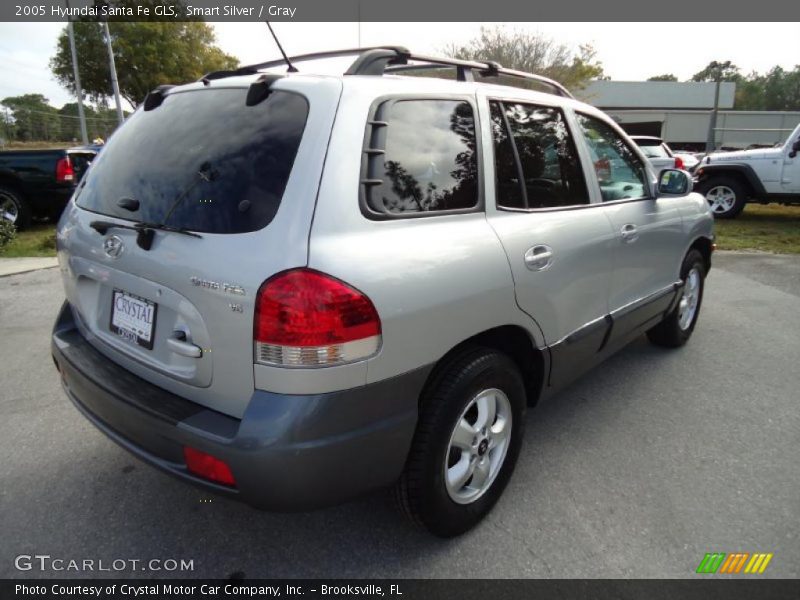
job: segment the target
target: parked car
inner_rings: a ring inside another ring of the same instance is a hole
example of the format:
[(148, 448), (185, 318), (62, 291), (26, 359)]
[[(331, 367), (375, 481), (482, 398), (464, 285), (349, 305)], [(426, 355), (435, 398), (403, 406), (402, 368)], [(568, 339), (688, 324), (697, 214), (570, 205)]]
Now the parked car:
[(0, 152), (0, 218), (13, 222), (19, 230), (26, 228), (34, 217), (43, 218), (57, 218), (75, 189), (76, 178), (73, 160), (67, 150), (61, 149), (51, 150), (16, 150)]
[(695, 168), (699, 165), (700, 161), (704, 154), (697, 155), (698, 153), (678, 151), (673, 151), (673, 156), (681, 161), (683, 165), (682, 168), (690, 173), (694, 172)]
[(102, 147), (102, 145), (94, 144), (70, 148), (67, 151), (73, 165), (75, 173), (75, 177), (76, 183), (80, 181), (88, 168)]
[[(278, 61), (207, 75), (199, 83), (155, 89), (100, 152), (58, 224), (57, 243), (66, 296), (52, 335), (52, 351), (66, 394), (90, 422), (135, 456), (183, 480), (263, 509), (295, 511), (330, 505), (376, 489), (392, 486), (406, 515), (439, 536), (454, 536), (474, 526), (495, 504), (514, 470), (523, 437), (526, 407), (551, 394), (644, 333), (657, 345), (677, 348), (688, 341), (697, 322), (713, 246), (713, 218), (685, 171), (664, 170), (658, 179), (641, 151), (607, 114), (576, 100), (559, 83), (485, 63), (421, 57), (399, 48), (378, 48), (359, 53), (345, 76), (323, 76), (303, 72), (276, 72)], [(471, 81), (474, 72), (493, 73), (548, 85), (555, 94)], [(463, 81), (401, 76), (409, 60), (456, 69)]]
[(800, 204), (800, 159), (796, 158), (800, 150), (800, 125), (798, 125), (785, 142), (776, 147), (719, 153), (715, 153), (705, 157), (695, 171), (695, 190), (705, 196), (716, 218), (736, 218), (748, 202), (795, 204)]
[(683, 159), (674, 155), (672, 151), (669, 147), (661, 138), (653, 136), (631, 136), (631, 139), (639, 146), (654, 168), (658, 172), (663, 169), (684, 169), (685, 165)]

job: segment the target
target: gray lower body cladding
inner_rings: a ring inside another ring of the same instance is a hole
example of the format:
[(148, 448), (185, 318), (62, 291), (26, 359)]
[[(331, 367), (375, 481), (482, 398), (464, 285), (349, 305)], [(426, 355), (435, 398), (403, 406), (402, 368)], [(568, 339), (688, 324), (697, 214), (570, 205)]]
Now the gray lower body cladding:
[[(52, 353), (62, 377), (62, 385), (72, 402), (96, 427), (139, 458), (175, 476), (206, 489), (245, 501), (256, 508), (280, 511), (303, 511), (340, 503), (371, 490), (392, 485), (402, 471), (415, 429), (419, 394), (430, 370), (428, 366), (394, 378), (350, 390), (315, 395), (292, 395), (255, 391), (241, 420), (207, 409), (146, 382), (109, 360), (90, 345), (75, 326), (69, 304), (64, 303), (52, 336)], [(189, 473), (183, 457), (184, 445), (206, 452), (228, 463), (237, 483), (235, 488), (219, 485)]]

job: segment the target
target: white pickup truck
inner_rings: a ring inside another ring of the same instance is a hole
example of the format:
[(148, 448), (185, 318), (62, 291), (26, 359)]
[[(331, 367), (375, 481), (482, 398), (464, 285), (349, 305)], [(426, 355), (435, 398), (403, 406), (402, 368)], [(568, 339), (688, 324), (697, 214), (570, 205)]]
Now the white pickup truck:
[(747, 202), (800, 204), (800, 159), (797, 155), (800, 150), (800, 124), (780, 147), (710, 154), (702, 159), (695, 172), (695, 190), (705, 196), (716, 218), (734, 218), (740, 214)]

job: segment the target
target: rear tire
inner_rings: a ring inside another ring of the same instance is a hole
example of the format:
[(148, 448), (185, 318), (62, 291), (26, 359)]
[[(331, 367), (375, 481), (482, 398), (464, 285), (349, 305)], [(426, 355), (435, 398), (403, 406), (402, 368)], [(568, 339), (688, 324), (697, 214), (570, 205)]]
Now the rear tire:
[(506, 355), (490, 348), (472, 347), (459, 354), (434, 376), (422, 396), (418, 424), (405, 469), (395, 489), (396, 498), (401, 509), (412, 521), (440, 537), (453, 537), (465, 532), (474, 526), (489, 512), (501, 495), (514, 469), (523, 437), (526, 398), (523, 380), (515, 363)]
[(15, 191), (9, 188), (4, 187), (0, 187), (0, 218), (4, 219), (11, 222), (16, 226), (17, 230), (23, 230), (30, 226), (31, 220), (31, 214), (28, 206), (25, 200)]
[(665, 347), (674, 348), (684, 345), (691, 336), (699, 316), (702, 300), (706, 273), (705, 262), (699, 251), (691, 250), (684, 259), (681, 270), (681, 277), (684, 283), (679, 300), (672, 312), (660, 323), (647, 332), (648, 338), (653, 344)]
[(747, 201), (747, 191), (744, 185), (736, 179), (729, 177), (712, 177), (698, 186), (698, 190), (706, 199), (715, 218), (732, 219), (738, 216), (743, 210)]

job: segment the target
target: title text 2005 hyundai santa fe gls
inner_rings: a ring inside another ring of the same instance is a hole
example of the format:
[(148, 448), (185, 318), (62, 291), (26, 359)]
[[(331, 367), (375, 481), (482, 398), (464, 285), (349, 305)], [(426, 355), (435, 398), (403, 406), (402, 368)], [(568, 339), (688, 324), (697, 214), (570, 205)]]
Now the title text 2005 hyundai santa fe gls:
[[(325, 76), (291, 71), (270, 63), (208, 75), (197, 83), (156, 89), (114, 135), (87, 173), (59, 222), (57, 244), (67, 299), (55, 325), (51, 347), (67, 394), (81, 412), (113, 440), (143, 460), (185, 480), (269, 510), (306, 510), (343, 501), (370, 490), (394, 485), (400, 506), (413, 520), (440, 536), (458, 535), (478, 522), (501, 496), (520, 452), (526, 409), (645, 332), (654, 343), (675, 348), (688, 340), (696, 323), (713, 246), (712, 218), (704, 198), (691, 192), (686, 172), (666, 169), (657, 178), (636, 146), (606, 114), (575, 100), (557, 83), (490, 64), (421, 57), (399, 48), (361, 50), (345, 75)], [(402, 75), (408, 71), (433, 66), (451, 79)]]

